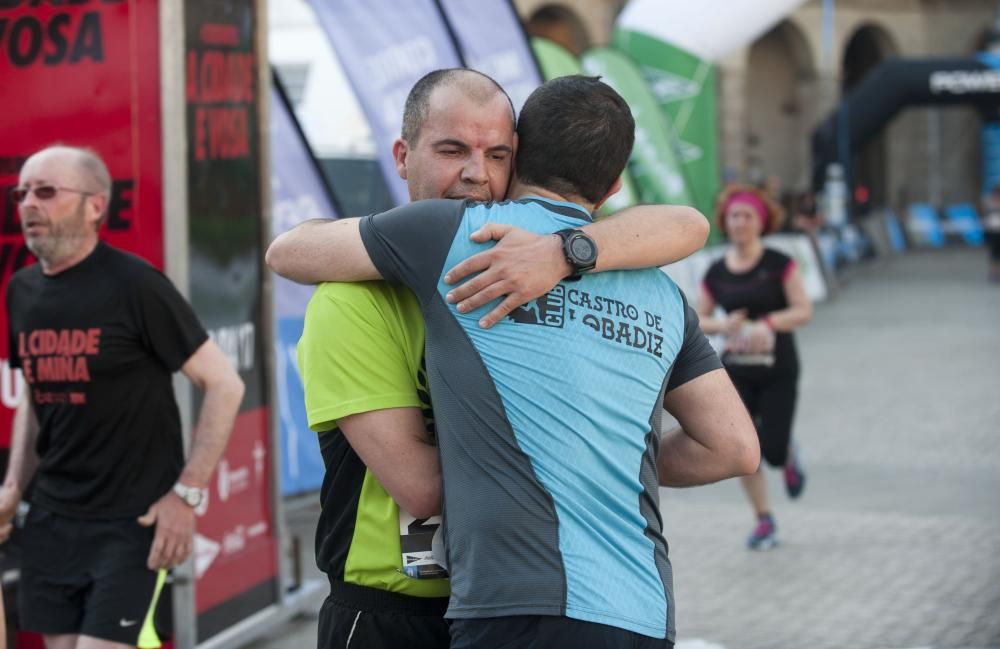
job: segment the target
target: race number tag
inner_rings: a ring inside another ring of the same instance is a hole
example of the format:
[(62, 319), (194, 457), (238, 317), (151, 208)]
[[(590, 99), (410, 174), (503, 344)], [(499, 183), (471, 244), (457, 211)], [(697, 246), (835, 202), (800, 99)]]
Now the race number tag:
[(416, 519), (407, 512), (399, 508), (400, 542), (403, 572), (409, 577), (415, 579), (431, 579), (448, 578), (447, 570), (434, 559), (432, 547), (434, 535), (441, 523), (441, 515), (423, 519)]

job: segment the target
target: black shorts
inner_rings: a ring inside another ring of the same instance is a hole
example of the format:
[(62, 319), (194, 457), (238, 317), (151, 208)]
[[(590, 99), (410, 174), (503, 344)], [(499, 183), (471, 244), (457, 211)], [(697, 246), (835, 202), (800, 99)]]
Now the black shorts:
[(781, 467), (786, 463), (797, 399), (798, 371), (775, 370), (753, 366), (742, 366), (737, 365), (725, 367), (753, 420), (758, 434), (762, 456), (767, 463), (774, 467)]
[(508, 617), (451, 620), (452, 649), (672, 649), (675, 643), (666, 639), (658, 639), (612, 626), (556, 616), (510, 616)]
[(158, 640), (147, 621), (150, 611), (154, 609), (164, 574), (148, 570), (146, 564), (154, 533), (153, 529), (140, 526), (134, 518), (98, 521), (68, 518), (33, 505), (21, 533), (22, 557), (18, 595), (22, 629), (43, 634), (78, 634), (136, 646), (142, 634), (142, 647), (159, 647)]
[(990, 258), (994, 261), (1000, 261), (1000, 231), (994, 232), (986, 232), (986, 240), (990, 253)]
[(331, 582), (331, 595), (324, 601), (319, 614), (318, 649), (448, 649), (450, 644), (448, 624), (444, 617), (448, 598), (415, 598), (339, 582)]

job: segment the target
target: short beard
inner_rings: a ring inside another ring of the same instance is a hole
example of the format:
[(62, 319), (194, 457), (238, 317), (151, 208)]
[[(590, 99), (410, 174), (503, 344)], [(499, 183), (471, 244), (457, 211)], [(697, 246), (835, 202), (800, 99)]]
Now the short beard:
[(33, 240), (25, 236), (25, 243), (30, 252), (47, 266), (55, 266), (74, 255), (80, 247), (80, 243), (86, 238), (85, 207), (85, 197), (80, 202), (71, 219), (57, 227), (50, 222), (49, 231), (47, 235)]

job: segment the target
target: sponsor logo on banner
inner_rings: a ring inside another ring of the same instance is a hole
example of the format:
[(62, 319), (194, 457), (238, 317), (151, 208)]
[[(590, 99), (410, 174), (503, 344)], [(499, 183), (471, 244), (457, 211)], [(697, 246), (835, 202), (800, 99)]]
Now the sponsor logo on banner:
[(703, 154), (703, 149), (695, 144), (682, 140), (678, 140), (676, 143), (679, 157), (684, 163), (696, 161), (702, 158)]
[(237, 370), (242, 372), (254, 370), (255, 356), (256, 329), (253, 322), (246, 322), (241, 324), (216, 328), (209, 331), (210, 338), (219, 346), (223, 353)]
[(0, 4), (4, 14), (0, 14), (0, 54), (9, 65), (21, 68), (37, 65), (54, 66), (62, 64), (75, 64), (89, 61), (99, 63), (105, 60), (104, 44), (106, 40), (101, 12), (79, 6), (88, 4), (95, 10), (99, 4), (113, 4), (116, 0), (85, 0), (72, 3), (78, 7), (47, 15), (20, 14), (11, 16), (6, 13), (20, 8), (35, 7), (40, 3), (36, 0), (8, 0)]
[(196, 578), (201, 578), (209, 568), (219, 554), (221, 548), (220, 544), (196, 532), (194, 540), (194, 548), (195, 570)]
[(250, 486), (250, 469), (246, 466), (241, 466), (234, 469), (230, 467), (228, 460), (224, 457), (220, 462), (217, 469), (217, 486), (219, 497), (222, 502), (228, 501), (231, 494), (237, 495), (247, 490)]
[(931, 74), (929, 82), (930, 89), (932, 94), (950, 94), (959, 95), (973, 93), (993, 92), (1000, 93), (1000, 71), (987, 70), (977, 71), (965, 70), (961, 71), (939, 71)]
[(641, 71), (648, 84), (650, 89), (660, 102), (665, 103), (685, 100), (696, 97), (701, 93), (701, 85), (684, 76), (647, 66), (640, 66)]

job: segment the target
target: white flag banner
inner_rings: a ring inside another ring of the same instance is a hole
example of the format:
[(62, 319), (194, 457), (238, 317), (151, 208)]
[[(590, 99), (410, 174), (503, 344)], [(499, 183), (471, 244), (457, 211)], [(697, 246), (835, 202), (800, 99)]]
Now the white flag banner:
[(661, 0), (630, 0), (620, 15), (616, 25), (618, 29), (644, 33), (687, 51), (709, 62), (715, 62), (737, 49), (751, 43), (781, 21), (786, 16), (803, 4), (806, 0), (702, 0), (698, 2), (665, 2)]

